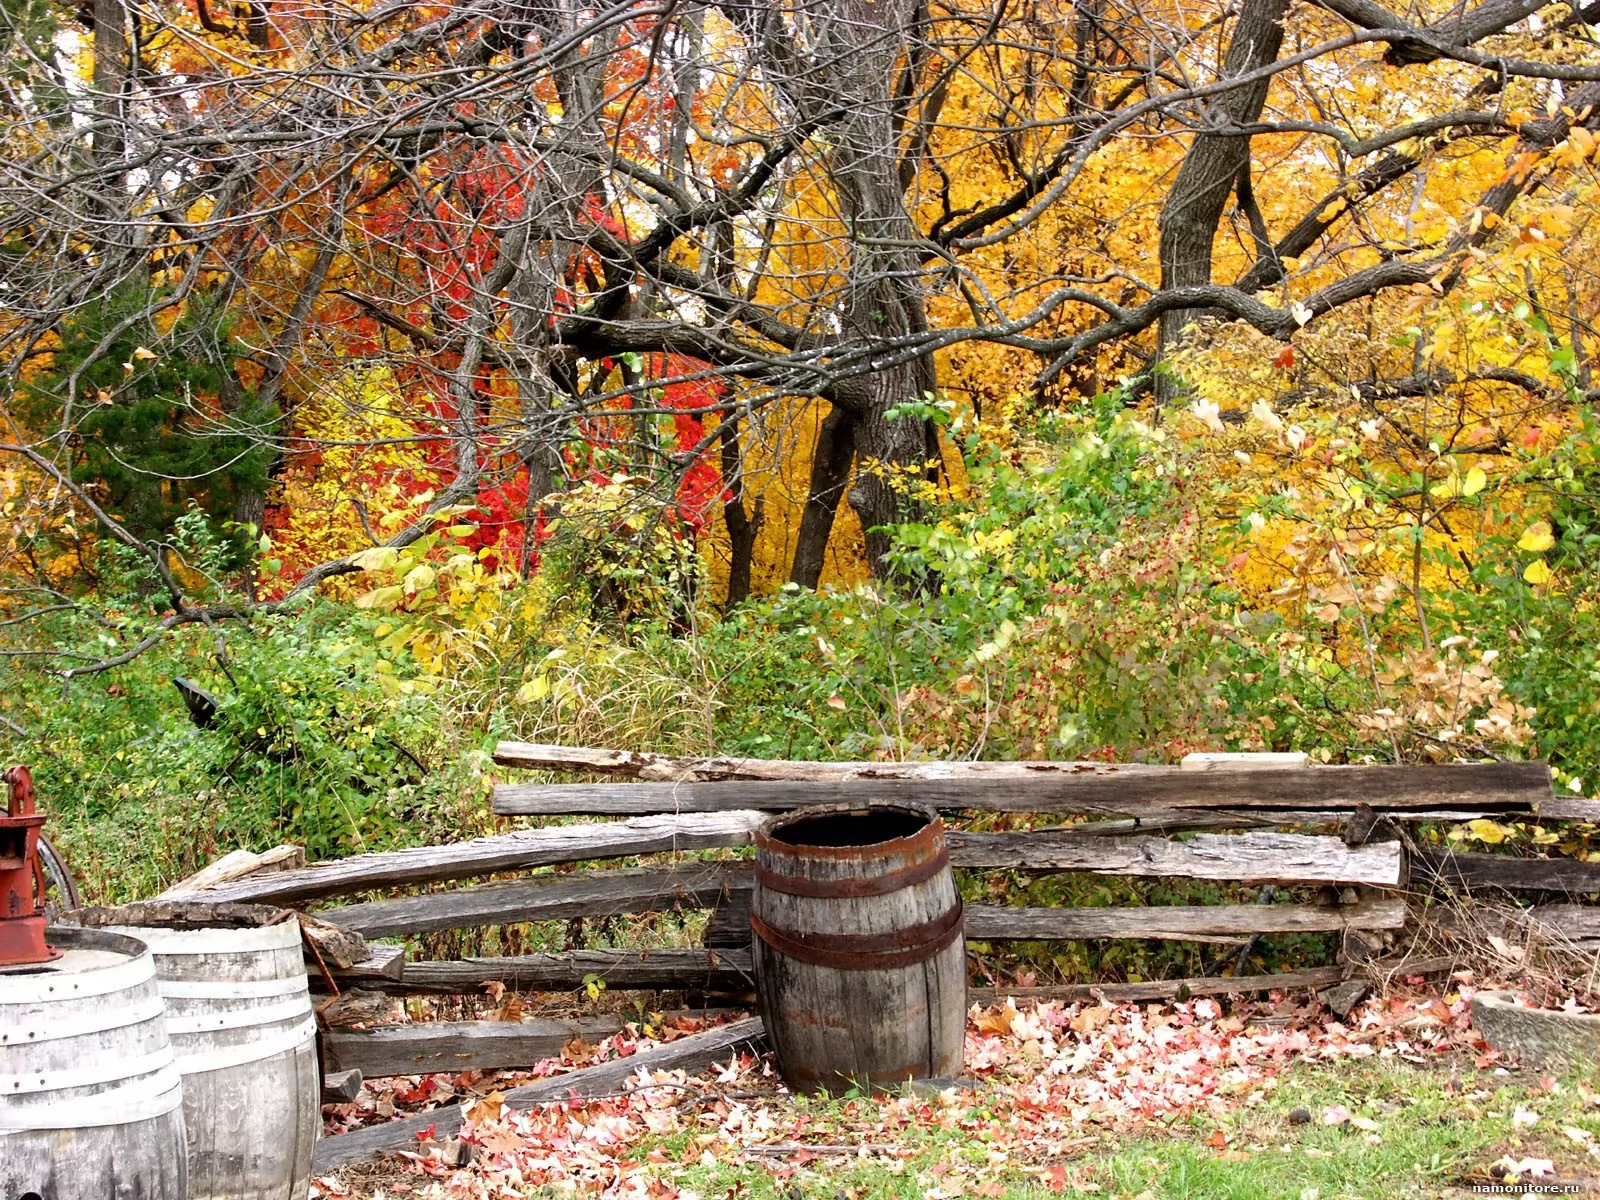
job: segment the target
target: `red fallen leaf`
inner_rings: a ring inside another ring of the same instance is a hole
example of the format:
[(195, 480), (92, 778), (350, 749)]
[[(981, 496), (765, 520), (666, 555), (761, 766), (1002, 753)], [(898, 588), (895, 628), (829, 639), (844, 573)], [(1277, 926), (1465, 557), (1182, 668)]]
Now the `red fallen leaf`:
[(1293, 345), (1288, 345), (1277, 355), (1274, 361), (1275, 367), (1286, 370), (1292, 368), (1295, 364), (1295, 350)]
[(436, 1124), (431, 1124), (416, 1135), (416, 1140), (420, 1142), (435, 1141)]
[(1228, 1139), (1224, 1131), (1218, 1129), (1205, 1140), (1207, 1145), (1216, 1149), (1222, 1149), (1226, 1147)]
[(1064, 1165), (1057, 1164), (1040, 1170), (1041, 1181), (1053, 1192), (1063, 1192), (1067, 1184), (1067, 1172)]

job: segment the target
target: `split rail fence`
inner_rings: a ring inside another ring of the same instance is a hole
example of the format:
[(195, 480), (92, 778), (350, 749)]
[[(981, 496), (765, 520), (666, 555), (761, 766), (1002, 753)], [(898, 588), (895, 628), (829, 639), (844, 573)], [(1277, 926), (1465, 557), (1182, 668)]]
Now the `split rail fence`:
[[(1142, 1000), (1287, 988), (1329, 989), (1350, 978), (1354, 963), (1383, 954), (1384, 934), (1406, 925), (1409, 895), (1431, 888), (1543, 893), (1561, 900), (1600, 893), (1600, 864), (1420, 848), (1407, 831), (1419, 822), (1600, 820), (1600, 803), (1556, 797), (1542, 762), (1432, 766), (1310, 766), (1298, 755), (1193, 755), (1178, 767), (1091, 763), (816, 763), (671, 756), (507, 742), (494, 755), (502, 767), (607, 776), (625, 783), (510, 783), (494, 789), (493, 812), (503, 817), (618, 817), (529, 828), (455, 844), (391, 851), (299, 866), (249, 860), (181, 886), (172, 899), (303, 908), (315, 905), (313, 979), (324, 987), (394, 994), (480, 994), (491, 982), (527, 992), (575, 989), (597, 977), (609, 988), (681, 991), (704, 998), (747, 995), (753, 987), (748, 912), (753, 870), (750, 860), (684, 860), (686, 852), (744, 847), (768, 813), (818, 804), (910, 801), (954, 815), (983, 812), (1032, 814), (1059, 822), (1034, 829), (947, 832), (953, 867), (1196, 879), (1293, 889), (1292, 902), (1147, 907), (1043, 908), (968, 905), (965, 932), (974, 942), (1134, 938), (1238, 944), (1261, 935), (1320, 931), (1341, 936), (1339, 963), (1276, 975), (1007, 990), (1007, 995)], [(444, 1022), (326, 1031), (322, 1046), (328, 1074), (357, 1069), (367, 1076), (527, 1066), (556, 1053), (572, 1036), (603, 1037), (621, 1022), (600, 1016), (576, 1021)], [(701, 947), (572, 950), (514, 956), (408, 961), (403, 944), (382, 940), (462, 929), (689, 909), (711, 909)], [(605, 1092), (639, 1068), (700, 1066), (760, 1037), (760, 1021), (746, 1019), (666, 1044), (658, 1050), (514, 1091), (511, 1103)], [(317, 1154), (323, 1168), (406, 1142), (429, 1123), (443, 1139), (459, 1115), (431, 1113), (326, 1140)], [(1541, 908), (1571, 940), (1600, 939), (1600, 911), (1564, 903)], [(538, 867), (668, 855), (661, 864), (528, 875)], [(335, 899), (397, 891), (408, 894), (329, 905)], [(438, 886), (509, 873), (520, 877), (451, 887)]]

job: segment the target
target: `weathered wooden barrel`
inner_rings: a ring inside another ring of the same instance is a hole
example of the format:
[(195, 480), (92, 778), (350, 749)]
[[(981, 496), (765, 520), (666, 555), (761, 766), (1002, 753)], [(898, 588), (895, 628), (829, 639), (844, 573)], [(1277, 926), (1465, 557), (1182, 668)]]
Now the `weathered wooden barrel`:
[(188, 1193), (181, 1083), (167, 1031), (151, 953), (136, 939), (98, 930), (50, 929), (46, 940), (64, 953), (56, 961), (0, 971), (0, 1196), (7, 1200), (183, 1200)]
[(879, 1091), (910, 1079), (960, 1075), (966, 1015), (966, 976), (962, 905), (952, 877), (942, 822), (936, 813), (910, 804), (813, 807), (773, 817), (756, 834), (757, 864), (751, 914), (758, 997), (769, 1040), (786, 1083), (800, 1093), (858, 1087)]
[(303, 1200), (309, 1190), (314, 1146), (321, 1120), (319, 1069), (315, 1046), (315, 1024), (302, 953), (299, 923), (291, 919), (258, 927), (188, 929), (118, 928), (147, 942), (154, 953), (160, 992), (167, 1005), (166, 1022), (183, 1080), (191, 1200)]

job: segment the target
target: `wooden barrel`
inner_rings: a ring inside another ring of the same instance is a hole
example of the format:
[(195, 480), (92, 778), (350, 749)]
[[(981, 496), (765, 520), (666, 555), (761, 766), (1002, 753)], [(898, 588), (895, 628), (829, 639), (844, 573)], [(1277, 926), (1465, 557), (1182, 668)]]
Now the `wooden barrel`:
[(935, 813), (909, 804), (813, 807), (770, 818), (756, 834), (757, 865), (751, 915), (758, 997), (768, 1037), (787, 1085), (800, 1093), (861, 1087), (877, 1091), (910, 1079), (960, 1075), (966, 1016), (966, 973), (961, 902), (951, 873), (942, 822)]
[(96, 930), (50, 929), (46, 940), (64, 953), (53, 962), (0, 970), (0, 1196), (7, 1200), (185, 1200), (187, 1185), (181, 1082), (165, 1026), (153, 959), (145, 946), (133, 938)]
[(319, 1070), (315, 1046), (315, 1023), (302, 954), (299, 922), (291, 919), (259, 927), (190, 929), (118, 928), (148, 942), (155, 958), (160, 991), (167, 1005), (166, 1021), (183, 1079), (191, 1200), (304, 1200), (309, 1188), (314, 1146), (321, 1119)]

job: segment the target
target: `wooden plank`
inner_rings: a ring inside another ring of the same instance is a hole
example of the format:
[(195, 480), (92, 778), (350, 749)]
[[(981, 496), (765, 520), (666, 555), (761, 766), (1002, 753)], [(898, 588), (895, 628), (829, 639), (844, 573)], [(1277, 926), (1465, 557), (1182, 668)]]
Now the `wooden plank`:
[[(959, 867), (1089, 871), (1110, 874), (1156, 875), (1266, 882), (1331, 882), (1393, 887), (1399, 883), (1399, 847), (1392, 843), (1349, 848), (1339, 838), (1257, 832), (1234, 835), (1202, 835), (1178, 842), (1150, 836), (1084, 835), (1080, 824), (1051, 829), (993, 834), (950, 833), (952, 863)], [(300, 870), (239, 881), (211, 894), (216, 899), (288, 902), (409, 883), (423, 883), (574, 860), (747, 844), (762, 814), (745, 812), (659, 816), (530, 830), (458, 844), (372, 854), (315, 864)], [(446, 921), (480, 921), (492, 903), (476, 895), (460, 898), (416, 897), (335, 908), (327, 915), (370, 936), (453, 927)], [(581, 914), (577, 899), (564, 909), (539, 909), (539, 888), (552, 905), (567, 905), (557, 884), (517, 880), (483, 895), (521, 904), (514, 919), (502, 913), (499, 922)], [(712, 874), (700, 885), (685, 885), (683, 902), (720, 886), (713, 872), (738, 868), (700, 864), (683, 870), (689, 876), (703, 867)], [(618, 905), (650, 900), (647, 873), (633, 877), (633, 899), (619, 893)], [(437, 922), (431, 926), (407, 924), (412, 920)], [(571, 883), (573, 897), (586, 885)]]
[(205, 898), (209, 890), (229, 881), (260, 872), (288, 870), (303, 866), (306, 858), (304, 849), (298, 845), (282, 844), (260, 854), (241, 849), (233, 851), (159, 894), (155, 899), (162, 901)]
[[(1092, 938), (1135, 938), (1157, 940), (1191, 940), (1199, 938), (1230, 938), (1289, 932), (1335, 932), (1350, 928), (1387, 929), (1404, 927), (1408, 914), (1404, 899), (1387, 897), (1343, 905), (1294, 904), (1077, 908), (1032, 908), (967, 904), (965, 911), (965, 937), (977, 941), (1032, 940), (1080, 940)], [(751, 936), (748, 916), (750, 891), (733, 892), (708, 925), (705, 941), (708, 948), (749, 945)]]
[(1333, 883), (1394, 887), (1401, 883), (1401, 848), (1396, 842), (1349, 847), (1338, 837), (1258, 832), (1229, 835), (1201, 834), (1182, 841), (1150, 837), (1078, 838), (1047, 829), (1022, 833), (982, 834), (953, 831), (947, 834), (952, 864), (958, 867), (1069, 870), (1118, 875), (1188, 877), (1246, 882)]
[(1538, 804), (1536, 815), (1539, 819), (1580, 821), (1591, 824), (1600, 824), (1600, 800), (1587, 799), (1567, 794), (1554, 794), (1548, 799), (1542, 801)]
[(1258, 976), (1206, 978), (1121, 984), (1087, 984), (1024, 988), (969, 988), (969, 1002), (985, 1005), (1003, 1003), (1005, 999), (1051, 1001), (1072, 1003), (1102, 1000), (1113, 1003), (1173, 1000), (1181, 996), (1206, 996), (1240, 994), (1278, 990), (1321, 989), (1348, 978), (1349, 970), (1344, 965)]
[(711, 812), (744, 809), (777, 811), (817, 804), (877, 801), (922, 803), (945, 809), (1138, 815), (1174, 808), (1352, 809), (1363, 802), (1378, 810), (1470, 808), (1493, 812), (1529, 812), (1551, 796), (1549, 771), (1544, 763), (1489, 763), (1440, 766), (1334, 766), (1238, 771), (1186, 771), (1181, 768), (1072, 763), (1073, 770), (987, 776), (981, 783), (972, 778), (920, 779), (861, 777), (833, 781), (675, 782), (630, 784), (502, 785), (495, 789), (493, 811), (501, 815), (549, 815), (563, 813)]
[[(1123, 835), (1082, 836), (1080, 824), (1060, 828), (992, 834), (948, 833), (952, 864), (958, 867), (1089, 871), (1094, 873), (1202, 878), (1247, 882), (1328, 883), (1397, 886), (1400, 881), (1400, 849), (1396, 842), (1350, 847), (1337, 837), (1259, 832), (1230, 835), (1201, 834), (1185, 840)], [(718, 862), (521, 880), (324, 910), (323, 915), (370, 937), (493, 924), (656, 909), (675, 905), (708, 907), (725, 891), (749, 887), (748, 863)], [(423, 871), (409, 862), (396, 869), (391, 860), (414, 852), (400, 851), (317, 864), (294, 874), (312, 877), (304, 881), (279, 875), (261, 883), (297, 893), (364, 888), (394, 881), (401, 870)], [(437, 875), (446, 859), (458, 875), (483, 870), (486, 857), (502, 863), (513, 852), (527, 859), (536, 853), (528, 841), (488, 855), (480, 849), (486, 842), (503, 843), (505, 839), (482, 839), (457, 846), (427, 848), (426, 870)], [(594, 858), (599, 834), (618, 829), (634, 853), (642, 853), (627, 821), (526, 831), (528, 836), (583, 830), (580, 853)], [(723, 832), (701, 830), (704, 840), (745, 839), (757, 813), (739, 813), (739, 822)], [(707, 817), (641, 819), (693, 825)], [(574, 851), (557, 847), (543, 846), (536, 851), (545, 857)]]
[(1538, 923), (1551, 937), (1564, 941), (1582, 941), (1600, 938), (1600, 908), (1573, 904), (1548, 904), (1538, 906), (1529, 911), (1528, 916)]
[(1293, 768), (1304, 768), (1310, 765), (1309, 756), (1303, 752), (1195, 752), (1184, 756), (1179, 765), (1181, 769), (1191, 771), (1240, 771)]
[[(539, 1103), (598, 1097), (629, 1089), (640, 1072), (683, 1070), (691, 1072), (722, 1060), (747, 1047), (760, 1044), (763, 1034), (760, 1018), (748, 1018), (684, 1037), (626, 1057), (517, 1088), (504, 1095), (508, 1107), (523, 1110)], [(418, 1135), (433, 1126), (435, 1138), (442, 1141), (457, 1133), (465, 1118), (462, 1106), (452, 1106), (413, 1117), (399, 1119), (318, 1141), (313, 1166), (320, 1173), (366, 1158), (383, 1149), (404, 1149), (414, 1144)]]
[(597, 1042), (622, 1030), (623, 1022), (619, 1015), (560, 1020), (424, 1022), (364, 1029), (331, 1029), (322, 1038), (324, 1074), (358, 1069), (364, 1078), (475, 1070), (528, 1068), (545, 1059), (560, 1056), (563, 1046), (574, 1038)]
[(1519, 858), (1507, 855), (1472, 852), (1455, 852), (1421, 849), (1411, 856), (1410, 865), (1413, 882), (1434, 884), (1467, 891), (1498, 889), (1510, 891), (1547, 891), (1581, 895), (1600, 893), (1600, 864), (1566, 859)]
[(707, 921), (702, 940), (703, 945), (709, 949), (733, 947), (748, 947), (752, 939), (751, 925), (749, 920), (752, 897), (750, 886), (735, 890), (730, 890), (714, 909)]
[[(1125, 835), (1081, 836), (1082, 824), (1053, 829), (989, 834), (949, 833), (952, 864), (964, 868), (999, 867), (1272, 882), (1355, 883), (1394, 886), (1399, 883), (1400, 849), (1394, 842), (1352, 849), (1337, 838), (1290, 834), (1205, 835), (1184, 841)], [(742, 860), (540, 877), (327, 909), (321, 915), (371, 938), (497, 924), (686, 907), (710, 907), (723, 897), (752, 887), (751, 864)]]
[[(924, 762), (823, 762), (722, 757), (686, 757), (645, 752), (559, 746), (550, 744), (501, 741), (496, 748), (493, 761), (502, 766), (561, 772), (595, 774), (649, 781), (795, 781), (832, 782), (850, 779), (1021, 779), (1035, 776), (1104, 769), (1108, 764), (1096, 762), (1045, 761), (997, 762), (944, 761)], [(1120, 769), (1132, 772), (1163, 769), (1133, 763)]]
[(378, 937), (583, 916), (596, 917), (670, 909), (711, 907), (730, 887), (751, 887), (751, 869), (746, 862), (692, 862), (668, 868), (641, 868), (549, 875), (324, 910), (318, 915), (370, 937)]
[(1089, 938), (1139, 938), (1161, 940), (1185, 940), (1196, 937), (1235, 936), (1297, 932), (1328, 932), (1351, 928), (1384, 929), (1404, 927), (1407, 915), (1405, 900), (1395, 897), (1344, 905), (1284, 904), (1083, 908), (1021, 908), (969, 905), (966, 910), (966, 937), (975, 940), (1079, 940)]
[(592, 976), (602, 980), (612, 989), (710, 990), (749, 991), (753, 986), (753, 966), (747, 949), (709, 950), (694, 948), (662, 948), (646, 950), (592, 950), (505, 957), (489, 957), (408, 962), (400, 980), (374, 979), (362, 986), (395, 994), (429, 993), (468, 994), (482, 991), (487, 983), (498, 982), (515, 991), (553, 991), (578, 989)]
[[(406, 966), (406, 948), (403, 944), (378, 942), (368, 944), (369, 957), (344, 969), (327, 963), (328, 971), (337, 986), (342, 986), (397, 981), (403, 977)], [(314, 963), (307, 963), (307, 971), (313, 990), (320, 990), (326, 985), (320, 970)]]
[(297, 870), (239, 880), (208, 893), (217, 901), (295, 902), (395, 886), (421, 884), (567, 862), (748, 844), (763, 815), (752, 810), (711, 813), (638, 817), (624, 821), (553, 826), (476, 839), (468, 842), (373, 853), (312, 864)]

